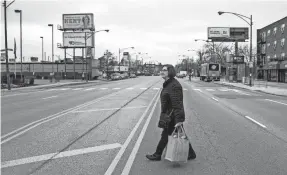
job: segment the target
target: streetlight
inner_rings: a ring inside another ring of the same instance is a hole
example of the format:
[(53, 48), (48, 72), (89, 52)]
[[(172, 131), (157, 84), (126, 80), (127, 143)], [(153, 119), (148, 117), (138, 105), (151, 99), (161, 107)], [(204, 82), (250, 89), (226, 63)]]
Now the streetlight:
[(43, 38), (45, 37), (40, 36), (40, 37), (42, 40), (42, 69), (44, 74), (44, 68), (43, 64), (44, 58), (43, 45)]
[(129, 48), (133, 49), (135, 48), (133, 47), (128, 47), (128, 48), (124, 48), (120, 49), (119, 47), (119, 73), (120, 71), (120, 55), (121, 51), (128, 49), (131, 49)]
[[(252, 19), (252, 15), (250, 15), (250, 17), (245, 16), (237, 13), (231, 12), (227, 12), (219, 11), (218, 14), (221, 15), (225, 13), (232, 14), (240, 18), (246, 22), (250, 27), (250, 62), (252, 59), (252, 26), (253, 24)], [(252, 70), (250, 67), (250, 86), (252, 86), (251, 81), (252, 73), (251, 69)], [(246, 19), (249, 19), (250, 21), (249, 23)], [(253, 60), (253, 65), (254, 67), (254, 63), (255, 63)]]
[(54, 76), (54, 65), (53, 67), (54, 63), (54, 35), (53, 28), (53, 24), (48, 24), (49, 27), (52, 27), (52, 71)]
[(14, 9), (15, 13), (20, 13), (20, 52), (21, 66), (21, 82), (23, 82), (22, 73), (22, 10), (15, 10)]
[(5, 50), (6, 64), (6, 68), (7, 80), (8, 90), (11, 90), (10, 81), (9, 63), (8, 62), (8, 44), (7, 35), (8, 37), (7, 32), (7, 8), (13, 3), (14, 3), (15, 0), (10, 3), (7, 6), (6, 0), (4, 0), (3, 4), (4, 8), (4, 17), (5, 33)]
[(86, 82), (88, 82), (88, 78), (87, 74), (88, 76), (87, 67), (87, 52), (88, 54), (87, 45), (87, 39), (88, 39), (93, 36), (94, 36), (95, 33), (102, 32), (102, 31), (109, 32), (109, 29), (104, 29), (106, 30), (99, 30), (92, 33), (91, 34), (91, 35), (87, 37), (87, 33), (86, 35), (87, 32), (85, 32), (85, 42), (86, 56), (85, 54), (86, 58)]

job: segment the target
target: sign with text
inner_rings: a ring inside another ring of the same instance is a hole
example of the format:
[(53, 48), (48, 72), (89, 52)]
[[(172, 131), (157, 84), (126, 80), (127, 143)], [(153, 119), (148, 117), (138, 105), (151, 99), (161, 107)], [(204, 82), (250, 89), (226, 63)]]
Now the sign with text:
[(236, 42), (234, 41), (241, 42), (245, 42), (246, 39), (249, 39), (249, 32), (247, 27), (208, 27), (208, 39), (210, 39), (214, 42)]
[(90, 47), (94, 47), (94, 40), (93, 33), (89, 32), (63, 32), (63, 46), (69, 48), (81, 48)]
[(63, 29), (66, 30), (84, 29), (88, 29), (93, 30), (94, 28), (94, 15), (91, 13), (86, 13), (82, 14), (63, 14), (62, 19), (63, 25)]
[(209, 40), (211, 38), (219, 38), (230, 37), (230, 28), (226, 27), (208, 27), (208, 36)]

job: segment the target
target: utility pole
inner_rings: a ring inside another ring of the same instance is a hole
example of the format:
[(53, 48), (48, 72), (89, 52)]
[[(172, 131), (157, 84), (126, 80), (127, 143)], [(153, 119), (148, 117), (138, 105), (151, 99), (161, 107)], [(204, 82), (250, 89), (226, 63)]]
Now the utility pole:
[(65, 70), (64, 79), (66, 79), (66, 58), (67, 60), (66, 55), (66, 50), (68, 49), (64, 48), (64, 56)]

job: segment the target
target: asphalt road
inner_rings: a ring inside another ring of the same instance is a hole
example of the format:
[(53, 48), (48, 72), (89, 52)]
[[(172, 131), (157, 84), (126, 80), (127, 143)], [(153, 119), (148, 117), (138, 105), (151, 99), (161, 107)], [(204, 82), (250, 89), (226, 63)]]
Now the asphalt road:
[(157, 162), (146, 161), (145, 154), (154, 152), (160, 136), (161, 129), (157, 128), (158, 117), (160, 112), (159, 94), (163, 81), (160, 77), (139, 77), (139, 78), (100, 84), (94, 84), (47, 89), (40, 92), (31, 92), (13, 96), (2, 97), (1, 158), (2, 163), (1, 170), (2, 174), (37, 174), (41, 175), (68, 174), (83, 174), (116, 175), (125, 174), (138, 175), (173, 174), (177, 175), (204, 174), (216, 175), (220, 174), (232, 174), (236, 175), (247, 174), (269, 175), (274, 174), (287, 175), (287, 139), (286, 98), (221, 86), (213, 83), (200, 82), (194, 79), (190, 82), (185, 79), (179, 80), (184, 89), (184, 103), (186, 115), (185, 129), (197, 154), (197, 159), (184, 164), (177, 165), (164, 160)]

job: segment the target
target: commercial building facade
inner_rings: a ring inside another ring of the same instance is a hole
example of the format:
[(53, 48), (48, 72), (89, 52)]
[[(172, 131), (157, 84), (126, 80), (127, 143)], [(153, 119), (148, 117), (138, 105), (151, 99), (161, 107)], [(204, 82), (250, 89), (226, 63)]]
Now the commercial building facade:
[(258, 77), (268, 81), (278, 82), (282, 82), (287, 83), (287, 32), (286, 28), (287, 24), (287, 17), (285, 17), (261, 29), (257, 29), (257, 57)]

